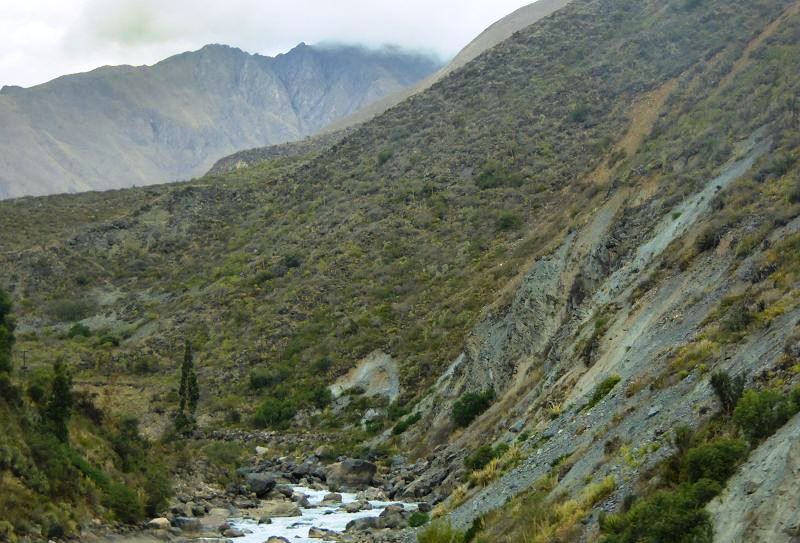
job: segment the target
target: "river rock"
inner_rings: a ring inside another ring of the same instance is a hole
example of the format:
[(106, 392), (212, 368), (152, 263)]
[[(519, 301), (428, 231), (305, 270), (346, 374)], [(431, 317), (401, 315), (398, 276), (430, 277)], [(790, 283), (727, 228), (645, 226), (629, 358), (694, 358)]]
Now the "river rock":
[(428, 513), (432, 511), (432, 507), (430, 503), (426, 502), (421, 502), (419, 503), (418, 504), (418, 511), (422, 513)]
[(323, 503), (330, 503), (332, 504), (337, 503), (341, 503), (342, 501), (342, 495), (338, 493), (327, 493), (323, 498)]
[(309, 530), (308, 537), (312, 539), (328, 539), (326, 540), (336, 539), (340, 534), (332, 530), (320, 528), (312, 527)]
[(233, 528), (227, 528), (222, 534), (224, 537), (229, 538), (237, 538), (244, 537), (244, 532), (240, 530)]
[(287, 517), (300, 516), (302, 513), (299, 507), (295, 503), (286, 501), (267, 501), (262, 503), (256, 512), (259, 516), (272, 518), (279, 517)]
[(341, 462), (330, 465), (327, 472), (327, 481), (329, 485), (335, 485), (348, 488), (359, 488), (367, 486), (371, 484), (377, 470), (377, 466), (370, 462), (358, 459), (348, 459)]
[(372, 517), (364, 518), (355, 519), (349, 522), (346, 526), (346, 531), (350, 532), (353, 531), (363, 531), (378, 528), (378, 518)]
[(397, 529), (406, 528), (408, 525), (405, 511), (402, 505), (393, 504), (386, 507), (380, 515), (378, 519), (378, 527), (381, 528)]
[(251, 492), (255, 493), (257, 497), (261, 498), (267, 494), (275, 488), (277, 483), (277, 478), (274, 474), (268, 473), (246, 473), (245, 478), (246, 486)]
[(294, 492), (291, 497), (292, 501), (298, 504), (298, 506), (307, 508), (311, 506), (308, 498), (305, 494), (298, 492)]
[(263, 543), (290, 543), (289, 540), (283, 537), (277, 536), (271, 536)]
[(162, 530), (168, 530), (171, 525), (169, 520), (165, 518), (161, 517), (159, 518), (155, 518), (148, 522), (147, 527), (151, 529)]

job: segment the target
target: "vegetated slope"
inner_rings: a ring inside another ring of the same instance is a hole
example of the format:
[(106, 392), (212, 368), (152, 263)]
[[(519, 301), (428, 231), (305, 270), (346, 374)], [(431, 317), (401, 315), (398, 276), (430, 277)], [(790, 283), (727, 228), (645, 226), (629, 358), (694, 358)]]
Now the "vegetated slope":
[(335, 121), (325, 128), (324, 132), (333, 132), (354, 126), (370, 119), (411, 97), (424, 91), (451, 73), (461, 68), (488, 50), (509, 38), (515, 33), (548, 16), (567, 5), (572, 0), (539, 0), (515, 11), (493, 24), (462, 49), (447, 65), (415, 85), (381, 99), (359, 111)]
[[(137, 189), (111, 196), (116, 208), (82, 226), (74, 215), (103, 203), (100, 195), (63, 196), (3, 203), (0, 207), (3, 265), (21, 312), (20, 346), (34, 367), (61, 353), (74, 363), (81, 386), (111, 390), (113, 398), (155, 430), (175, 409), (172, 375), (185, 337), (197, 346), (203, 426), (246, 423), (258, 402), (292, 416), (274, 422), (293, 428), (346, 428), (354, 441), (389, 427), (391, 415), (377, 399), (363, 398), (339, 414), (326, 407), (324, 388), (368, 353), (381, 348), (400, 364), (405, 409), (418, 408), (423, 419), (389, 442), (424, 455), (441, 443), (428, 472), (400, 493), (444, 498), (467, 477), (459, 461), (475, 442), (513, 442), (527, 430), (516, 459), (481, 476), (479, 485), (451, 496), (452, 522), (461, 529), (531, 487), (579, 496), (588, 479), (602, 484), (560, 520), (557, 529), (583, 529), (573, 521), (622, 504), (627, 493), (647, 497), (660, 488), (647, 471), (671, 454), (670, 430), (679, 422), (703, 424), (717, 410), (705, 374), (714, 367), (766, 377), (749, 385), (783, 386), (796, 378), (782, 356), (796, 324), (797, 132), (797, 16), (778, 17), (792, 1), (649, 2), (576, 0), (557, 13), (519, 33), (419, 95), (385, 113), (310, 160), (283, 158), (241, 171), (184, 184)], [(449, 409), (463, 392), (492, 385), (498, 400), (463, 432), (454, 432)], [(386, 414), (362, 432), (361, 417), (368, 407)], [(75, 320), (90, 328), (90, 337), (68, 333)], [(542, 477), (556, 474), (559, 485), (535, 487)], [(751, 45), (777, 19), (771, 38)]]
[(540, 0), (519, 9), (493, 24), (461, 50), (457, 56), (445, 66), (416, 84), (378, 100), (351, 114), (338, 119), (325, 127), (320, 134), (302, 141), (285, 145), (262, 147), (236, 153), (219, 160), (208, 173), (224, 173), (236, 168), (247, 167), (278, 156), (305, 154), (322, 151), (340, 140), (358, 125), (375, 117), (415, 95), (424, 91), (451, 73), (461, 68), (481, 54), (509, 38), (515, 33), (553, 13), (567, 4), (571, 0)]
[[(800, 2), (758, 5), (760, 28), (732, 47), (720, 48), (674, 80), (642, 97), (631, 109), (639, 114), (617, 146), (629, 151), (593, 172), (614, 179), (601, 203), (552, 251), (530, 266), (506, 299), (487, 310), (482, 321), (468, 334), (464, 349), (418, 409), (422, 420), (404, 439), (425, 454), (440, 440), (427, 473), (407, 487), (405, 494), (450, 496), (437, 512), (479, 541), (537, 541), (598, 539), (605, 542), (666, 541), (793, 541), (797, 532), (788, 503), (798, 500), (791, 473), (796, 460), (788, 451), (788, 440), (796, 439), (800, 351), (800, 299), (797, 281), (800, 262), (800, 86), (792, 74), (799, 70)], [(722, 2), (683, 4), (702, 21)], [(489, 409), (473, 400), (490, 385), (497, 399)], [(471, 415), (467, 430), (452, 432), (466, 412)], [(472, 468), (480, 455), (487, 459), (480, 468)], [(637, 145), (631, 134), (648, 134)], [(730, 20), (717, 10), (718, 21)]]
[(135, 67), (126, 66), (101, 68), (88, 73), (66, 76), (33, 88), (5, 87), (0, 92), (0, 152), (2, 168), (0, 175), (0, 198), (128, 187), (189, 178), (203, 173), (220, 157), (240, 149), (301, 139), (333, 121), (430, 74), (439, 65), (430, 58), (389, 48), (375, 52), (357, 47), (312, 47), (302, 44), (288, 53), (272, 58), (254, 55), (227, 46), (209, 45), (200, 50), (171, 57), (153, 66)]
[[(5, 270), (30, 334), (21, 341), (35, 362), (58, 352), (71, 353), (89, 375), (130, 373), (133, 367), (148, 368), (144, 376), (128, 375), (128, 383), (148, 382), (163, 405), (170, 406), (160, 375), (174, 366), (183, 337), (193, 340), (206, 364), (201, 367), (205, 388), (226, 405), (252, 407), (252, 399), (242, 396), (251, 372), (263, 368), (275, 375), (266, 382), (285, 391), (296, 408), (313, 405), (297, 391), (324, 386), (374, 349), (383, 349), (400, 361), (406, 398), (416, 395), (460, 353), (463, 338), (485, 306), (535, 258), (551, 251), (614, 187), (595, 184), (591, 173), (609, 159), (620, 160), (614, 144), (626, 130), (629, 103), (721, 53), (733, 57), (784, 4), (777, 1), (753, 3), (746, 11), (724, 1), (694, 7), (618, 2), (583, 2), (570, 5), (490, 51), (419, 96), (396, 107), (309, 162), (286, 159), (222, 177), (211, 176), (193, 183), (122, 192), (131, 198), (115, 219), (110, 216), (80, 226), (74, 216), (103, 203), (101, 194), (5, 202), (0, 214)], [(696, 158), (698, 171), (711, 172), (730, 150), (727, 139), (710, 130), (674, 142), (675, 153)], [(679, 196), (700, 180), (674, 173), (658, 186), (658, 193)], [(94, 329), (94, 340), (60, 337), (78, 319)], [(700, 16), (705, 23), (704, 32), (688, 32)], [(143, 355), (149, 364), (134, 364)]]

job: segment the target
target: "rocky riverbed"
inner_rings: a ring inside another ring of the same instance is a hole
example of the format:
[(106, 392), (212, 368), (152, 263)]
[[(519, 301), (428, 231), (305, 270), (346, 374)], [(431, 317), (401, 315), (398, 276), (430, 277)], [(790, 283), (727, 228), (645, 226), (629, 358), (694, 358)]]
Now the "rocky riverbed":
[(162, 516), (152, 519), (137, 537), (150, 537), (164, 541), (226, 541), (246, 543), (278, 543), (282, 541), (305, 543), (312, 541), (404, 541), (402, 530), (409, 527), (409, 520), (415, 512), (426, 513), (431, 510), (432, 502), (405, 493), (405, 480), (414, 478), (414, 472), (423, 466), (407, 466), (398, 460), (393, 468), (380, 467), (365, 460), (342, 458), (332, 464), (323, 464), (315, 455), (301, 461), (285, 458), (266, 459), (258, 456), (249, 465), (238, 470), (236, 480), (225, 488), (201, 480), (183, 481), (174, 502)]

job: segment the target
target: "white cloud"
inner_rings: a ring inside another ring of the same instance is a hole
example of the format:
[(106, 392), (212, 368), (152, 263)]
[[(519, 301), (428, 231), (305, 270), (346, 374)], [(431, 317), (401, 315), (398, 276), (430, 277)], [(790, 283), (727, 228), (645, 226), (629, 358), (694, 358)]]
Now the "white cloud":
[(373, 46), (392, 44), (436, 53), (443, 57), (450, 57), (493, 22), (531, 0), (409, 0), (389, 2), (382, 0), (28, 0), (0, 0), (0, 84), (33, 85), (66, 73), (72, 73), (107, 64), (150, 64), (175, 53), (197, 49), (208, 43), (222, 43), (270, 56), (285, 51), (302, 41), (308, 43), (333, 42), (358, 43)]

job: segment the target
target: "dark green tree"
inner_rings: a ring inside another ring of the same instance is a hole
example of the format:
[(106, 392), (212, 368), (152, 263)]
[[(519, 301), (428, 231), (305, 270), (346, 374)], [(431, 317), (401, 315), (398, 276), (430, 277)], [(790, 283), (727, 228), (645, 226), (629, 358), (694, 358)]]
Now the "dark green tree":
[(199, 400), (199, 388), (196, 373), (194, 367), (194, 357), (192, 348), (188, 339), (185, 343), (184, 359), (181, 368), (179, 395), (179, 409), (176, 419), (176, 426), (180, 429), (186, 426), (191, 420), (196, 411)]
[(44, 411), (44, 418), (49, 425), (54, 435), (62, 442), (68, 442), (69, 436), (68, 426), (72, 411), (73, 404), (72, 387), (71, 377), (63, 362), (60, 360), (54, 364), (54, 375), (51, 387), (50, 395)]
[(14, 340), (14, 324), (10, 317), (12, 305), (9, 297), (6, 292), (0, 289), (0, 373), (5, 372), (10, 373), (12, 369), (12, 361), (11, 357)]

